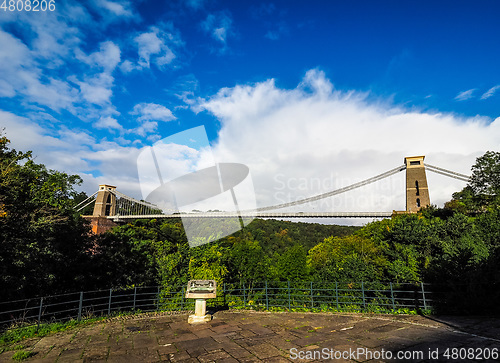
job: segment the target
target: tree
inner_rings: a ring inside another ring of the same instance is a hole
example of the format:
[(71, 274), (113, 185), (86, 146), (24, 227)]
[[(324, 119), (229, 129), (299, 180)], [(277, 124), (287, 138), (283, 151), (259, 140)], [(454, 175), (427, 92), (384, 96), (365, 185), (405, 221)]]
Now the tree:
[(307, 263), (314, 278), (326, 281), (345, 281), (354, 282), (379, 280), (383, 277), (386, 261), (381, 252), (370, 239), (359, 236), (348, 236), (344, 237), (330, 237), (325, 239), (323, 243), (319, 244), (310, 250), (307, 259)]
[[(468, 211), (474, 212), (480, 210), (484, 210), (485, 207), (498, 206), (500, 203), (500, 152), (488, 151), (483, 155), (476, 159), (476, 163), (472, 167), (472, 174), (467, 186), (460, 192), (453, 194), (453, 199), (461, 202), (463, 206), (467, 207)], [(454, 204), (448, 204), (449, 207)]]
[(297, 244), (292, 247), (286, 250), (280, 257), (277, 264), (278, 269), (277, 271), (279, 279), (286, 280), (303, 280), (307, 277), (308, 273), (306, 261), (306, 251), (302, 245)]
[(487, 151), (484, 155), (476, 159), (476, 163), (472, 167), (472, 175), (469, 184), (474, 194), (488, 196), (488, 197), (500, 195), (500, 152)]
[(242, 239), (236, 239), (236, 240), (231, 250), (231, 255), (232, 275), (235, 282), (243, 281), (250, 282), (263, 281), (267, 279), (269, 272), (269, 259), (264, 252), (258, 241), (253, 241), (246, 238)]
[(9, 148), (10, 141), (0, 133), (0, 290), (3, 298), (17, 298), (80, 289), (85, 283), (90, 260), (90, 250), (93, 244), (89, 231), (88, 223), (73, 213), (74, 197), (78, 194), (73, 187), (82, 181), (80, 177), (46, 169), (45, 165), (33, 163), (31, 152), (20, 152)]

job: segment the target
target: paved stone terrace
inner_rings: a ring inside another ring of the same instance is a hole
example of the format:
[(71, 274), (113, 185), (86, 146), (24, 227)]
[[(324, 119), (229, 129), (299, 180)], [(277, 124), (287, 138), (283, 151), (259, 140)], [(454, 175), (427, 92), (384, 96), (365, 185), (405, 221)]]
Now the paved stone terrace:
[[(447, 360), (443, 355), (447, 348), (474, 348), (477, 355), (479, 348), (500, 349), (500, 319), (488, 318), (458, 318), (442, 317), (438, 319), (418, 316), (308, 313), (278, 313), (243, 311), (219, 311), (214, 314), (214, 319), (209, 323), (193, 325), (187, 323), (187, 314), (175, 315), (145, 315), (122, 319), (117, 318), (23, 343), (37, 354), (26, 361), (51, 362), (105, 361), (110, 362), (256, 362), (325, 361), (328, 356), (319, 356), (325, 347), (331, 358), (335, 358), (331, 350), (345, 352), (343, 358), (330, 360), (335, 362), (366, 361), (380, 362), (384, 361), (401, 362), (472, 361), (468, 359)], [(396, 359), (398, 350), (410, 355), (420, 351), (423, 356), (412, 359)], [(373, 355), (370, 360), (369, 353), (353, 356), (348, 353), (359, 349), (366, 350), (375, 354), (385, 352), (385, 357)], [(0, 362), (12, 362), (13, 350), (0, 354)], [(435, 356), (429, 357), (429, 352), (436, 352), (437, 348), (440, 355), (438, 360)], [(392, 360), (387, 359), (388, 350), (394, 355)], [(475, 359), (482, 362), (498, 360)], [(295, 359), (300, 354), (307, 359)]]

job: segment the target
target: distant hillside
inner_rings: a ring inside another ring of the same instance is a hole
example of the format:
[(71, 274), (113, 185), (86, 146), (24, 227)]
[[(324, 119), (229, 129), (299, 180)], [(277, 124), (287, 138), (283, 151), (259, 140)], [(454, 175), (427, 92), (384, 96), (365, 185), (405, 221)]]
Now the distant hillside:
[[(276, 252), (280, 252), (293, 244), (301, 244), (307, 251), (319, 243), (323, 242), (325, 238), (333, 236), (342, 236), (351, 235), (362, 227), (352, 226), (326, 225), (314, 223), (294, 222), (279, 220), (271, 220), (255, 219), (244, 229), (252, 235), (255, 240), (259, 241), (265, 252), (270, 255)], [(290, 243), (287, 243), (280, 246), (276, 244), (277, 236), (285, 237), (286, 236)]]

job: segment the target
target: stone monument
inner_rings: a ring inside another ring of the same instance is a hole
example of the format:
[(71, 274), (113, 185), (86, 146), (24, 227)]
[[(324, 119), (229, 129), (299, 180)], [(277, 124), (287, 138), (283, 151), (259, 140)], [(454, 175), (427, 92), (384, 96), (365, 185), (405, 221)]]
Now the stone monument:
[(216, 280), (190, 280), (187, 287), (186, 294), (186, 298), (196, 299), (195, 304), (195, 314), (189, 316), (188, 321), (189, 324), (208, 322), (212, 319), (211, 315), (206, 313), (206, 299), (211, 298), (216, 298)]

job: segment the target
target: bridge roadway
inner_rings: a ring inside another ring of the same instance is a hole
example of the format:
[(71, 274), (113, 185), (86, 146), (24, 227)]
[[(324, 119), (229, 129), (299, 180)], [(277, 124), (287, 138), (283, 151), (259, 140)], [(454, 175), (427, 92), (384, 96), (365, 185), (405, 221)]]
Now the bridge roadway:
[(116, 221), (135, 219), (151, 219), (174, 218), (232, 218), (236, 217), (247, 218), (388, 218), (392, 216), (394, 212), (252, 212), (243, 212), (239, 214), (234, 212), (203, 212), (199, 213), (162, 214), (146, 215), (124, 215), (108, 216), (107, 218)]

